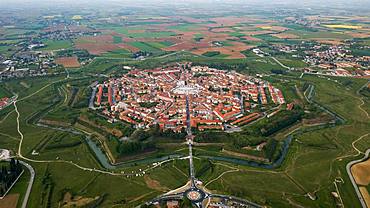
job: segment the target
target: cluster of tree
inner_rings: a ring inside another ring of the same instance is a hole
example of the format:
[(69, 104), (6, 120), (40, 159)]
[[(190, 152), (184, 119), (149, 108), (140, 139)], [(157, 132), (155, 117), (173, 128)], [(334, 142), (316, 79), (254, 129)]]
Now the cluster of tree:
[(246, 70), (244, 69), (248, 68), (248, 64), (246, 63), (231, 64), (223, 63), (193, 63), (193, 65), (205, 66), (209, 66), (210, 68), (214, 68), (218, 69), (227, 70), (231, 71), (232, 70), (239, 71)]
[(186, 197), (185, 197), (180, 201), (179, 206), (181, 208), (190, 208), (194, 207), (191, 201)]
[(41, 187), (42, 188), (41, 195), (40, 206), (43, 207), (51, 207), (51, 201), (53, 194), (54, 186), (54, 182), (50, 173), (49, 170), (48, 166), (45, 170), (45, 171), (42, 178)]
[(218, 52), (220, 51), (209, 51), (202, 54), (204, 56), (211, 57), (216, 56), (222, 53)]
[(125, 125), (119, 124), (119, 128), (124, 136), (129, 136), (133, 133), (135, 129), (130, 125)]
[(135, 53), (132, 55), (133, 58), (146, 57), (151, 55), (152, 53), (144, 51), (139, 51)]
[(278, 145), (278, 141), (272, 138), (267, 141), (267, 143), (263, 149), (264, 154), (265, 158), (269, 159), (269, 161), (272, 161), (274, 154), (276, 151), (276, 149)]
[(22, 172), (22, 166), (19, 162), (19, 161), (12, 158), (9, 165), (8, 164), (4, 165), (1, 166), (0, 173), (0, 196), (3, 196), (6, 192), (11, 186), (14, 182), (19, 176)]
[(152, 132), (149, 130), (146, 131), (142, 129), (138, 129), (132, 133), (130, 137), (133, 140), (139, 141), (143, 141), (147, 140), (152, 136), (154, 136), (155, 132), (155, 131)]
[(171, 130), (168, 130), (164, 131), (160, 131), (160, 132), (159, 136), (162, 137), (171, 138), (181, 140), (185, 138), (186, 136), (186, 132), (184, 131), (180, 133), (176, 133)]
[(211, 76), (208, 74), (199, 72), (197, 73), (196, 73), (192, 76), (195, 77), (207, 76)]
[(214, 166), (215, 166), (210, 160), (206, 160), (202, 159), (201, 162), (202, 165), (196, 173), (196, 178), (198, 178), (204, 175), (207, 171), (211, 171), (212, 174), (214, 171)]
[(262, 142), (266, 141), (266, 138), (254, 136), (247, 133), (249, 132), (245, 132), (243, 133), (235, 133), (231, 135), (233, 135), (231, 141), (234, 148), (238, 149), (242, 149), (243, 147), (250, 146), (255, 146), (261, 143)]
[(266, 123), (260, 131), (261, 132), (263, 136), (269, 136), (279, 131), (280, 130), (285, 128), (289, 126), (302, 119), (303, 114), (304, 114), (301, 108), (296, 108), (292, 111), (287, 112), (286, 110), (285, 115), (281, 115), (281, 113), (279, 117), (275, 116), (275, 119), (270, 121), (271, 122)]
[(285, 70), (277, 69), (272, 69), (271, 72), (275, 74), (286, 74), (286, 71)]
[(144, 204), (139, 207), (141, 208), (156, 208), (156, 206), (152, 204), (148, 205), (146, 204)]
[(196, 142), (213, 143), (227, 143), (231, 144), (233, 148), (240, 149), (247, 146), (253, 146), (257, 145), (266, 140), (266, 138), (258, 136), (252, 135), (250, 132), (246, 131), (233, 133), (219, 132), (213, 131), (215, 132), (209, 131), (207, 132), (200, 132), (196, 135), (195, 140)]
[(94, 58), (95, 56), (88, 53), (88, 51), (83, 49), (69, 49), (65, 50), (61, 50), (57, 52), (57, 56), (60, 57), (68, 57), (77, 56), (79, 61), (83, 61)]
[(212, 92), (218, 92), (221, 90), (218, 88), (214, 88), (213, 86), (209, 86), (208, 90)]
[(131, 135), (131, 139), (140, 141), (144, 141), (154, 137), (162, 137), (174, 139), (184, 139), (186, 135), (186, 132), (176, 133), (170, 130), (162, 131), (159, 126), (160, 125), (154, 125), (148, 130), (138, 129)]
[(155, 143), (150, 141), (149, 142), (131, 141), (127, 141), (125, 142), (121, 142), (117, 148), (120, 155), (132, 155), (138, 153), (147, 151), (155, 149)]
[(150, 108), (154, 107), (159, 103), (157, 102), (143, 102), (139, 103), (140, 106), (146, 108)]
[(230, 136), (232, 135), (225, 132), (218, 132), (212, 131), (208, 131), (206, 132), (198, 132), (200, 133), (196, 134), (195, 139), (196, 142), (203, 142), (207, 143), (220, 142), (225, 142), (225, 139), (232, 137)]
[(50, 144), (45, 147), (45, 149), (52, 150), (50, 149), (55, 149), (68, 148), (77, 146), (83, 143), (79, 140), (78, 141), (74, 141), (67, 143), (60, 143)]

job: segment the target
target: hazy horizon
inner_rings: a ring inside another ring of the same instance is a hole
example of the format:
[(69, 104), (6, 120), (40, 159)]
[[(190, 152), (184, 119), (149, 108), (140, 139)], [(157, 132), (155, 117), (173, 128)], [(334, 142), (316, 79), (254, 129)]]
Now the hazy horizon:
[(17, 6), (28, 5), (38, 7), (36, 6), (52, 5), (59, 4), (57, 5), (70, 4), (80, 5), (83, 4), (91, 4), (122, 4), (122, 6), (129, 3), (129, 4), (136, 5), (143, 4), (141, 5), (160, 4), (168, 5), (177, 4), (188, 4), (186, 3), (202, 4), (258, 4), (262, 5), (271, 4), (271, 5), (282, 4), (282, 5), (287, 4), (290, 6), (308, 5), (315, 6), (325, 6), (323, 5), (332, 6), (333, 4), (338, 5), (366, 5), (370, 4), (370, 0), (350, 0), (352, 1), (344, 0), (328, 0), (324, 1), (318, 0), (304, 0), (298, 2), (294, 0), (230, 0), (172, 0), (170, 3), (166, 0), (78, 0), (80, 1), (72, 0), (2, 0), (0, 2), (0, 6)]

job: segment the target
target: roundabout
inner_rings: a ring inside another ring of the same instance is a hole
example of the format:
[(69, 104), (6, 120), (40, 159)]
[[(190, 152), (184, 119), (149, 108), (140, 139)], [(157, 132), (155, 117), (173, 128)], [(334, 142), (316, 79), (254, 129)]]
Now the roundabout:
[(195, 188), (192, 188), (188, 190), (184, 193), (184, 196), (194, 203), (202, 202), (205, 199), (206, 195), (203, 191), (199, 189), (194, 187)]

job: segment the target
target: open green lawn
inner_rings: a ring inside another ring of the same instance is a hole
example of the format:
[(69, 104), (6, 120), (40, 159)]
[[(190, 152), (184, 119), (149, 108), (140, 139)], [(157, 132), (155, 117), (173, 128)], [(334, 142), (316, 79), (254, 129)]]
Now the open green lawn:
[(41, 48), (41, 50), (48, 51), (54, 50), (67, 49), (72, 47), (72, 42), (67, 40), (47, 40), (43, 43), (47, 46), (43, 48)]
[(287, 57), (277, 57), (278, 60), (283, 64), (289, 67), (293, 67), (297, 68), (306, 67), (309, 65), (307, 64), (301, 60), (299, 59)]
[(159, 32), (150, 32), (136, 33), (132, 33), (126, 34), (130, 37), (135, 38), (159, 38), (168, 37), (176, 35), (176, 33), (168, 31), (163, 31)]
[(113, 51), (107, 52), (102, 54), (103, 57), (107, 57), (120, 58), (131, 58), (132, 54), (131, 52), (125, 49), (118, 49)]
[(186, 31), (193, 30), (199, 27), (197, 24), (185, 23), (181, 24), (180, 24), (172, 26), (167, 27), (167, 29), (176, 30), (182, 31)]
[(158, 48), (154, 47), (150, 44), (148, 44), (145, 42), (130, 42), (129, 44), (137, 48), (138, 48), (143, 51), (150, 52), (159, 52), (162, 51)]
[(0, 54), (6, 57), (11, 57), (9, 56), (15, 52), (15, 51), (13, 46), (6, 45), (4, 46), (0, 46)]
[(118, 36), (113, 36), (113, 43), (118, 44), (118, 43), (122, 43), (122, 37)]
[(163, 41), (161, 42), (145, 42), (146, 44), (151, 46), (155, 48), (164, 48), (172, 45), (174, 44), (168, 41)]

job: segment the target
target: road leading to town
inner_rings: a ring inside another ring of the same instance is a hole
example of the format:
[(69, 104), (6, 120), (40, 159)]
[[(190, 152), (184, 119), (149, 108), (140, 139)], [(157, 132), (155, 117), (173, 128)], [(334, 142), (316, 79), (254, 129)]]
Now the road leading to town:
[(214, 195), (207, 192), (204, 188), (198, 187), (197, 182), (196, 184), (197, 179), (195, 177), (195, 171), (194, 167), (192, 146), (193, 144), (193, 138), (191, 128), (191, 124), (190, 105), (189, 96), (187, 93), (186, 98), (186, 117), (187, 115), (186, 124), (187, 139), (189, 151), (189, 175), (190, 175), (188, 184), (180, 188), (178, 192), (176, 191), (171, 191), (167, 194), (165, 194), (149, 202), (149, 204), (162, 201), (169, 200), (179, 200), (186, 197), (197, 207), (200, 208), (204, 207), (203, 203), (206, 199), (210, 199), (211, 197), (224, 199), (225, 200), (232, 200), (237, 203), (244, 206), (245, 205), (249, 207), (255, 207), (257, 208), (262, 207), (249, 201), (230, 196), (224, 195)]
[(186, 123), (187, 127), (186, 132), (187, 130), (187, 136), (189, 152), (189, 170), (190, 174), (191, 186), (193, 187), (196, 185), (194, 184), (195, 174), (193, 161), (192, 146), (192, 137), (191, 124), (190, 111), (189, 102), (189, 98), (187, 94), (186, 96), (186, 109), (187, 121)]

